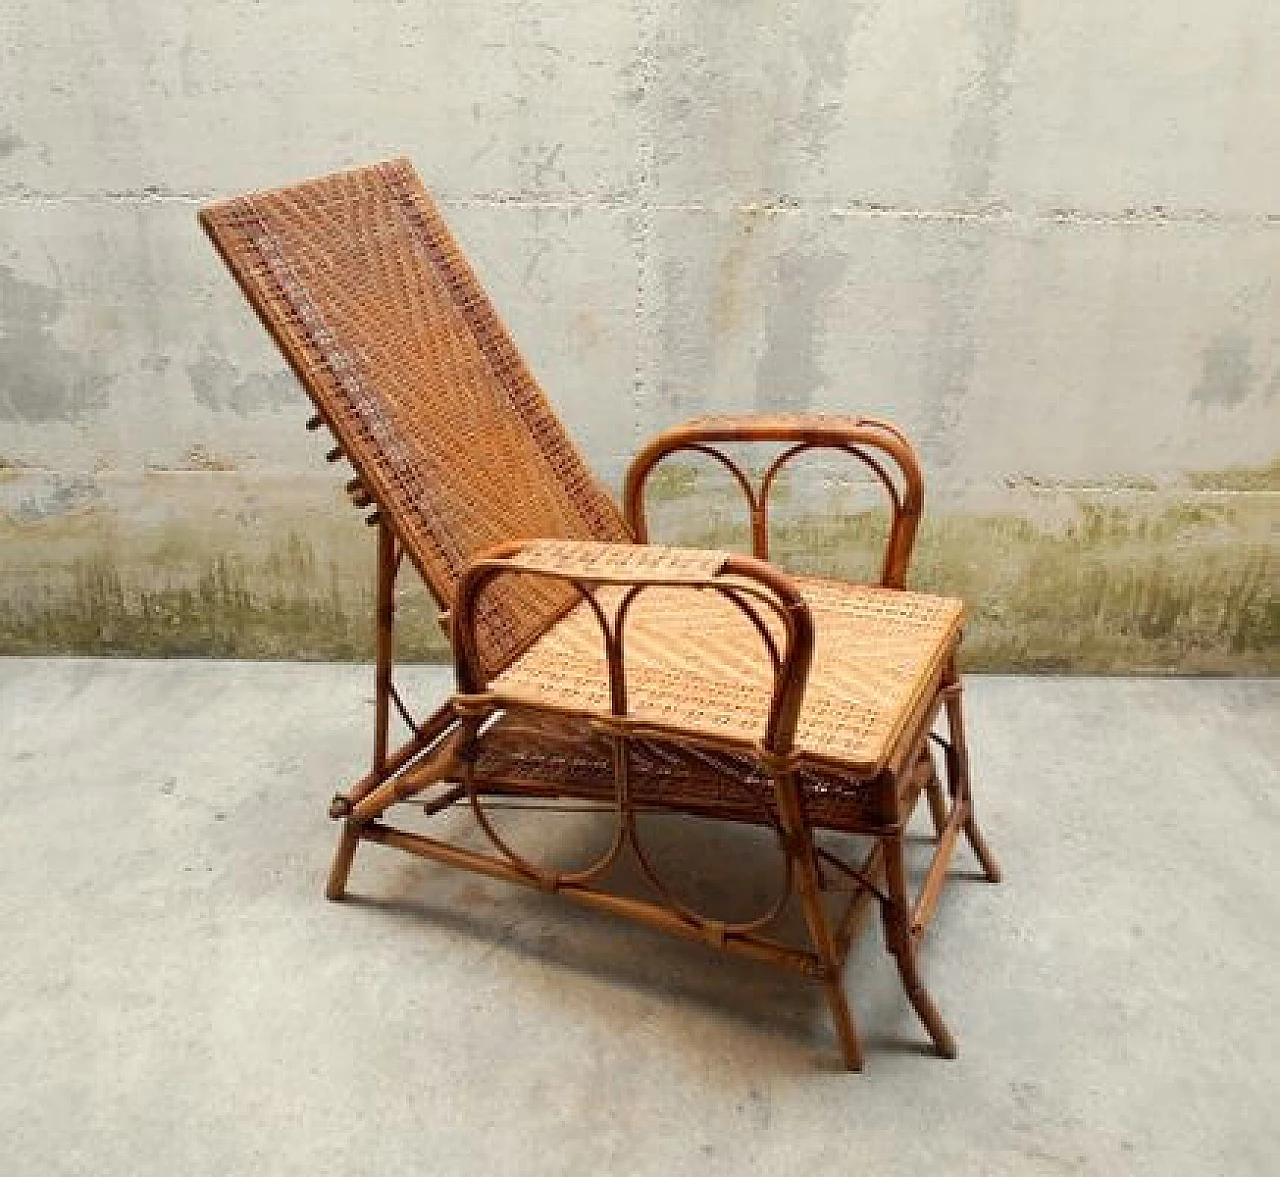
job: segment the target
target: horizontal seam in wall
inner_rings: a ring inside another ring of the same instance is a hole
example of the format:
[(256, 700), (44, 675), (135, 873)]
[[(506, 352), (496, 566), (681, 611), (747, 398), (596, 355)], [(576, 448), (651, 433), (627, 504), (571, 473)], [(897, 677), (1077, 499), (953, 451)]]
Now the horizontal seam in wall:
[[(1196, 487), (1175, 483), (1147, 487), (1061, 482), (1018, 483), (1010, 485), (1002, 481), (972, 484), (968, 490), (996, 490), (1027, 494), (1082, 493), (1105, 495), (1135, 495), (1195, 497), (1250, 496), (1280, 496), (1280, 487), (1232, 488)], [(121, 475), (144, 477), (151, 475), (231, 475), (243, 480), (253, 481), (256, 473), (238, 469), (221, 470), (198, 467), (154, 465), (134, 468), (114, 467), (83, 470), (23, 462), (6, 464), (0, 463), (0, 470), (13, 477), (29, 474), (57, 474), (89, 477)], [(264, 480), (301, 475), (327, 480), (325, 470), (268, 470), (257, 473)], [(848, 481), (837, 477), (825, 479), (828, 483)], [(944, 487), (941, 492), (945, 499), (948, 493)]]
[[(876, 218), (919, 221), (1068, 225), (1192, 225), (1280, 227), (1280, 212), (1247, 213), (1196, 208), (1174, 208), (1160, 205), (1133, 206), (1114, 211), (1066, 207), (1019, 209), (1004, 205), (926, 207), (866, 201), (824, 202), (781, 196), (767, 200), (739, 202), (654, 202), (646, 206), (653, 212), (682, 212), (700, 214), (784, 216), (803, 215), (838, 218)], [(568, 212), (587, 209), (630, 211), (640, 208), (639, 197), (631, 193), (594, 193), (559, 198), (525, 193), (486, 193), (463, 196), (437, 192), (437, 198), (445, 207), (464, 208), (515, 207)], [(226, 194), (210, 190), (167, 190), (156, 188), (68, 192), (53, 192), (19, 186), (0, 191), (0, 203), (201, 203)]]

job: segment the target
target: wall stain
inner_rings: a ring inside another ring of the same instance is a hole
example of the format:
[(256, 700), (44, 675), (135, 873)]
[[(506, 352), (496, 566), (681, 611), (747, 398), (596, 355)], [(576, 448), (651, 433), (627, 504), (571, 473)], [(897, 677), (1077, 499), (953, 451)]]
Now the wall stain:
[(1252, 363), (1252, 339), (1237, 330), (1228, 330), (1220, 333), (1202, 352), (1202, 369), (1198, 382), (1190, 394), (1190, 401), (1203, 405), (1228, 407), (1240, 404), (1249, 396), (1257, 374)]
[[(1065, 523), (1051, 524), (1017, 513), (933, 513), (924, 519), (910, 576), (913, 588), (963, 597), (971, 606), (964, 650), (966, 667), (987, 670), (1098, 672), (1275, 673), (1280, 670), (1280, 597), (1274, 589), (1278, 572), (1270, 495), (1234, 496), (1227, 502), (1197, 495), (1120, 494), (1095, 496), (1080, 492)], [(887, 518), (882, 510), (850, 509), (843, 502), (815, 512), (811, 500), (798, 497), (796, 510), (775, 512), (771, 557), (782, 565), (813, 573), (875, 580), (887, 532)], [(651, 538), (665, 542), (740, 549), (750, 542), (743, 511), (732, 490), (717, 491), (711, 481), (692, 468), (655, 486), (649, 501)]]
[[(91, 653), (168, 657), (218, 657), (368, 660), (373, 652), (374, 612), (372, 588), (352, 590), (336, 566), (319, 567), (304, 539), (292, 535), (273, 548), (265, 561), (254, 561), (238, 550), (205, 554), (197, 568), (183, 574), (170, 569), (121, 568), (104, 547), (69, 565), (69, 585), (59, 594), (33, 594), (24, 600), (0, 599), (0, 651), (9, 654)], [(405, 660), (441, 660), (447, 648), (425, 594), (406, 584), (399, 613), (398, 656)]]
[[(372, 537), (355, 516), (339, 511), (333, 488), (269, 484), (237, 473), (147, 475), (142, 484), (113, 489), (69, 514), (1, 512), (0, 652), (355, 659), (371, 656), (373, 624)], [(1003, 511), (933, 512), (924, 520), (912, 573), (913, 587), (961, 596), (971, 605), (964, 660), (970, 668), (1008, 671), (1280, 673), (1280, 622), (1272, 493), (1217, 495), (1184, 492), (1025, 492), (1026, 503)], [(797, 570), (872, 580), (877, 576), (887, 521), (854, 486), (824, 482), (814, 488), (785, 487), (774, 514), (773, 559)], [(649, 496), (650, 529), (655, 540), (740, 549), (749, 542), (744, 512), (732, 488), (696, 466), (675, 462), (659, 468)], [(400, 594), (402, 658), (439, 660), (446, 653), (432, 601), (413, 577), (405, 577)], [(41, 472), (16, 469), (17, 480), (41, 477)], [(237, 495), (254, 504), (253, 510), (236, 510)]]
[(757, 230), (763, 217), (767, 215), (759, 208), (749, 207), (735, 211), (729, 234), (730, 242), (720, 262), (713, 299), (712, 332), (717, 345), (735, 332), (741, 323), (747, 273), (751, 262), (759, 253)]
[(1189, 484), (1198, 490), (1236, 492), (1259, 491), (1280, 491), (1280, 456), (1268, 464), (1260, 466), (1234, 466), (1215, 471), (1197, 471), (1188, 475)]
[[(97, 499), (75, 513), (33, 515), (7, 507), (32, 492), (8, 482), (0, 508), (0, 652), (25, 654), (84, 653), (171, 656), (366, 659), (372, 653), (374, 537), (326, 480), (294, 476), (271, 480), (230, 473), (156, 473), (100, 480)], [(399, 585), (400, 648), (405, 659), (439, 658), (445, 651), (433, 601), (407, 567)], [(19, 470), (18, 480), (39, 483), (45, 473)]]
[(0, 131), (0, 159), (8, 158), (17, 152), (21, 147), (25, 146), (24, 140), (10, 127), (2, 127)]
[(110, 379), (87, 368), (80, 355), (58, 342), (54, 331), (66, 308), (62, 291), (20, 278), (10, 268), (0, 265), (0, 420), (31, 423), (67, 422), (81, 419), (93, 408), (105, 402)]
[(18, 471), (14, 470), (5, 482), (9, 483), (0, 504), (18, 522), (26, 523), (77, 515), (94, 509), (102, 499), (101, 491), (92, 475), (84, 473), (41, 472), (35, 477), (17, 478)]
[(964, 455), (956, 450), (977, 357), (977, 321), (983, 305), (990, 257), (990, 239), (959, 224), (947, 226), (937, 245), (936, 264), (931, 274), (927, 315), (928, 341), (922, 358), (924, 387), (929, 391), (929, 418), (920, 425), (920, 439), (934, 452), (936, 468), (948, 471), (964, 465)]
[(1010, 75), (1018, 39), (1020, 19), (1018, 0), (968, 0), (966, 8), (969, 24), (978, 41), (980, 66), (951, 139), (951, 152), (959, 191), (968, 199), (981, 199), (990, 195), (993, 168), (999, 154), (1000, 142), (999, 115), (1010, 93)]
[(265, 409), (276, 409), (295, 403), (298, 395), (297, 383), (291, 372), (276, 370), (265, 373), (244, 374), (228, 356), (216, 350), (207, 341), (201, 344), (194, 360), (186, 365), (187, 374), (197, 402), (215, 411), (230, 410), (241, 416)]
[(0, 483), (18, 479), (23, 471), (29, 469), (29, 464), (21, 460), (0, 455)]
[(185, 457), (185, 464), (183, 468), (191, 470), (220, 471), (226, 472), (236, 470), (236, 464), (233, 460), (218, 455), (202, 444), (196, 444), (189, 449)]
[[(956, 224), (938, 246), (938, 263), (932, 277), (929, 314), (930, 345), (924, 357), (926, 382), (931, 394), (932, 413), (921, 434), (930, 442), (940, 468), (950, 470), (963, 462), (955, 446), (976, 360), (975, 319), (979, 312), (989, 264), (988, 237), (970, 233)], [(1000, 150), (1000, 115), (1009, 93), (1020, 22), (1018, 0), (969, 0), (966, 7), (969, 24), (978, 46), (979, 67), (950, 140), (951, 156), (957, 189), (966, 200), (983, 201), (991, 195), (992, 175)]]
[(849, 70), (850, 40), (855, 30), (867, 21), (878, 6), (870, 3), (843, 2), (816, 6), (806, 13), (799, 46), (806, 68), (805, 86), (798, 115), (793, 124), (801, 133), (804, 153), (811, 162), (818, 162), (826, 150), (831, 134), (847, 116), (840, 101)]
[(645, 485), (646, 499), (663, 503), (682, 500), (691, 497), (697, 490), (700, 484), (699, 470), (690, 463), (675, 461), (665, 461), (658, 465), (647, 478)]
[(821, 248), (792, 248), (778, 253), (766, 303), (763, 326), (765, 347), (756, 368), (755, 406), (763, 411), (804, 412), (812, 408), (813, 394), (826, 384), (826, 375), (819, 361), (820, 336), (825, 322), (824, 308), (841, 284), (850, 262), (849, 255)]
[(186, 32), (177, 54), (178, 78), (182, 96), (189, 97), (199, 96), (203, 89), (199, 79), (200, 72), (197, 61), (198, 53), (191, 32)]

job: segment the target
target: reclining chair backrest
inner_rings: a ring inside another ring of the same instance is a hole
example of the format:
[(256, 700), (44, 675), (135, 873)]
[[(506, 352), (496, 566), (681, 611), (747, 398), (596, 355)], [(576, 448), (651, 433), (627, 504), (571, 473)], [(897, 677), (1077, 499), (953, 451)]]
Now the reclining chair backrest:
[[(616, 506), (592, 475), (523, 361), (409, 162), (400, 159), (202, 208), (200, 221), (286, 357), (388, 523), (444, 608), (451, 608), (460, 573), (472, 557), (499, 542), (533, 537), (625, 541), (629, 534)], [(496, 585), (479, 622), (486, 662), (502, 665), (522, 650), (573, 602), (571, 587), (523, 577)]]

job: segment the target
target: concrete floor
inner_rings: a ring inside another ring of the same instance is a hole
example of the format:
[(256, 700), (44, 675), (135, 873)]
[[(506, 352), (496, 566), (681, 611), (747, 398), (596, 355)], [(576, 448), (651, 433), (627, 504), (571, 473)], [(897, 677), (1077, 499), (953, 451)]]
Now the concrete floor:
[[(348, 905), (328, 905), (320, 896), (335, 832), (324, 811), (334, 787), (362, 772), (372, 705), (366, 668), (316, 665), (0, 660), (0, 742), (5, 770), (0, 818), (0, 1171), (6, 1174), (736, 1174), (1274, 1174), (1280, 1081), (1280, 879), (1275, 748), (1280, 682), (974, 678), (969, 691), (979, 813), (1008, 877), (999, 888), (962, 876), (947, 891), (923, 952), (927, 979), (962, 1048), (955, 1062), (931, 1058), (872, 927), (848, 971), (870, 1054), (863, 1077), (837, 1071), (834, 1039), (818, 988), (521, 890), (490, 883), (375, 847), (360, 851)], [(715, 856), (706, 888), (720, 902), (758, 891), (742, 833), (675, 829), (666, 856), (677, 868)], [(570, 848), (590, 819), (571, 817), (541, 844)], [(445, 689), (443, 672), (416, 674), (428, 697)]]

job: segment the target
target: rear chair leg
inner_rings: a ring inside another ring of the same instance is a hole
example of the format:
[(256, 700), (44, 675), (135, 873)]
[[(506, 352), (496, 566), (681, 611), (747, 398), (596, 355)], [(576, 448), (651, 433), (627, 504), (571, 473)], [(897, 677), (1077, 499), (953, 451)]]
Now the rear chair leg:
[[(385, 781), (388, 756), (389, 724), (394, 647), (395, 585), (399, 564), (397, 540), (385, 518), (379, 517), (376, 562), (375, 657), (375, 709), (373, 769), (380, 781)], [(326, 887), (326, 898), (335, 901), (344, 898), (348, 878), (359, 841), (358, 824), (349, 818), (344, 823)], [(344, 812), (350, 813), (349, 803)]]
[(328, 900), (337, 901), (345, 897), (348, 878), (359, 842), (359, 834), (355, 823), (346, 820), (343, 825), (340, 839), (330, 871), (325, 893)]
[(965, 798), (968, 805), (964, 828), (965, 835), (984, 872), (986, 879), (994, 884), (1001, 880), (1001, 870), (976, 823), (973, 813), (970, 774), (960, 686), (958, 678), (948, 691), (945, 702), (950, 740), (950, 746), (947, 755), (947, 767), (948, 781), (953, 799)]
[(986, 879), (993, 884), (1001, 881), (1001, 870), (988, 846), (971, 813), (963, 824), (967, 840), (983, 868)]
[(824, 987), (841, 1047), (842, 1060), (846, 1069), (855, 1072), (862, 1072), (864, 1064), (861, 1042), (847, 999), (839, 969), (837, 964), (836, 975), (827, 981)]
[(902, 836), (898, 834), (884, 838), (885, 868), (889, 894), (881, 906), (886, 945), (895, 958), (904, 989), (916, 1013), (932, 1040), (938, 1053), (945, 1058), (955, 1058), (957, 1053), (955, 1041), (923, 984), (918, 967), (910, 924), (910, 908), (907, 895)]
[(941, 836), (946, 826), (949, 814), (949, 810), (943, 787), (931, 756), (929, 762), (930, 779), (924, 787), (936, 838)]

